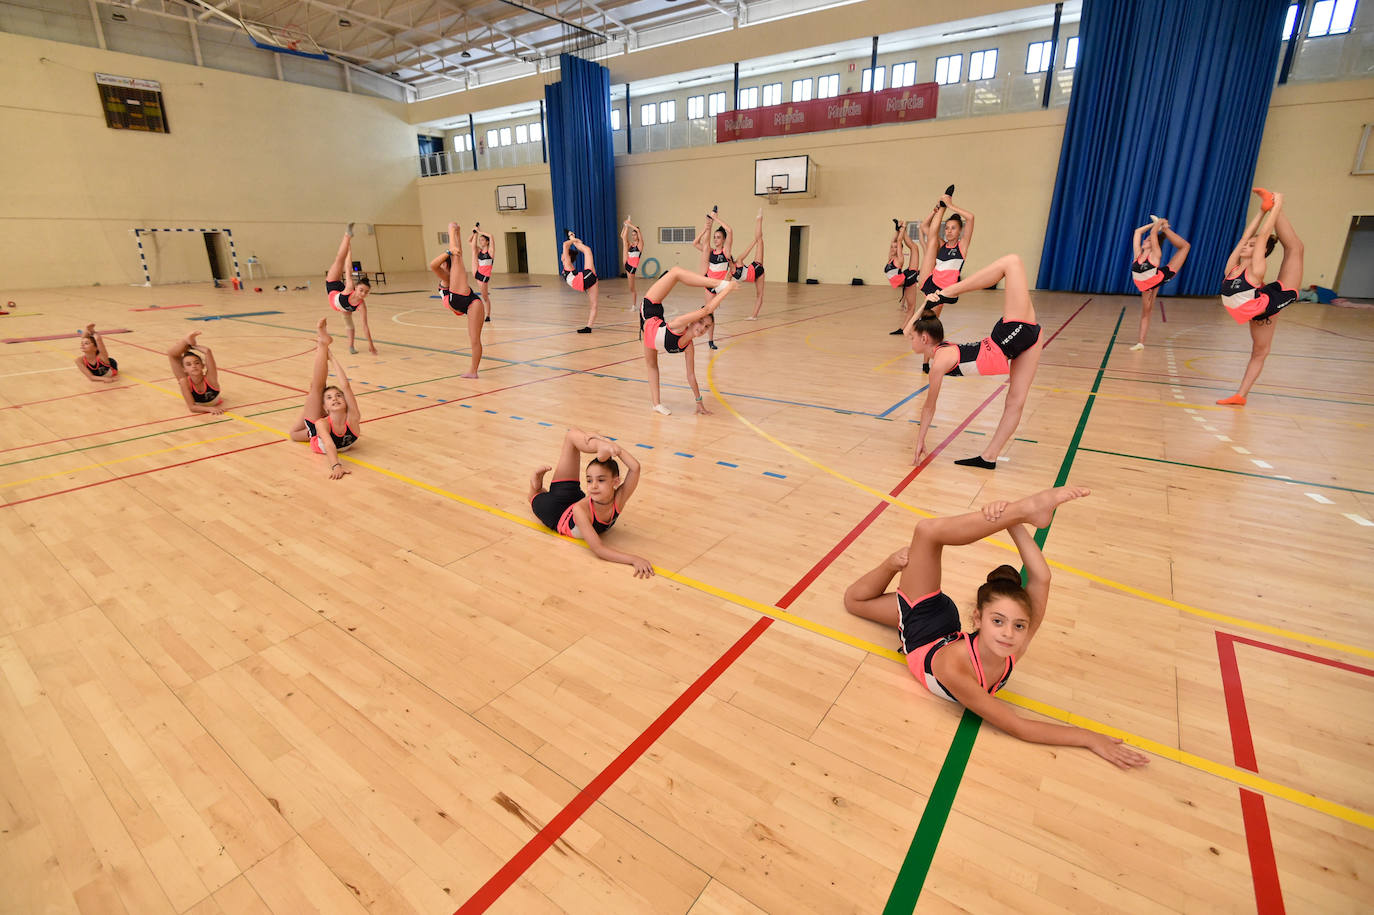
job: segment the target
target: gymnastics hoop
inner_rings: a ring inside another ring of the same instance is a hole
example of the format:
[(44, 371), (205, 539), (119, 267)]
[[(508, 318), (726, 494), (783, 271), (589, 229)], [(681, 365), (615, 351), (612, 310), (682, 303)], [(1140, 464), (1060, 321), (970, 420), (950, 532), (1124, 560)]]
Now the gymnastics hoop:
[[(640, 274), (647, 279), (653, 279), (658, 277), (661, 272), (661, 263), (653, 256), (643, 260), (640, 266)], [(650, 273), (649, 264), (653, 264), (653, 269)]]

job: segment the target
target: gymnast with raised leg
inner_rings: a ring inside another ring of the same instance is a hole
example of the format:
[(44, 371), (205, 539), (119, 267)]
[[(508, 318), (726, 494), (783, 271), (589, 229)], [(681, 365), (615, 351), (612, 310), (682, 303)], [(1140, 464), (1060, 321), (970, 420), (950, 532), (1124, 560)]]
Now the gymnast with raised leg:
[(336, 256), (326, 274), (326, 288), (329, 304), (332, 309), (342, 314), (348, 331), (349, 352), (356, 355), (354, 313), (360, 311), (370, 353), (375, 355), (379, 352), (372, 340), (365, 301), (371, 290), (370, 279), (364, 274), (354, 278), (351, 271), (351, 242), (354, 232), (354, 223), (349, 222)]
[(336, 480), (351, 472), (338, 460), (338, 454), (349, 449), (360, 437), (362, 415), (343, 366), (334, 358), (334, 364), (341, 385), (327, 385), (332, 339), (326, 329), (326, 318), (321, 318), (317, 327), (317, 341), (310, 386), (301, 417), (289, 432), (291, 440), (310, 443), (312, 452), (325, 456), (330, 465), (329, 478)]
[[(649, 379), (649, 390), (654, 411), (662, 415), (670, 415), (672, 411), (661, 403), (658, 357), (660, 353), (684, 354), (687, 379), (694, 395), (697, 415), (711, 415), (704, 404), (695, 373), (694, 358), (694, 339), (705, 333), (714, 322), (713, 312), (737, 284), (727, 279), (715, 281), (676, 265), (660, 276), (648, 290), (642, 303), (640, 316), (645, 358)], [(704, 288), (712, 296), (703, 308), (666, 320), (662, 301), (677, 283)]]
[[(1174, 277), (1186, 261), (1191, 244), (1173, 231), (1166, 219), (1151, 215), (1152, 222), (1135, 230), (1132, 240), (1134, 258), (1131, 266), (1133, 282), (1141, 294), (1142, 306), (1137, 343), (1129, 348), (1133, 351), (1139, 351), (1144, 349), (1152, 312), (1160, 286)], [(1163, 263), (1161, 232), (1175, 248), (1175, 252), (1167, 263)]]
[(638, 307), (639, 301), (636, 285), (636, 279), (643, 252), (643, 241), (640, 229), (631, 222), (631, 217), (627, 216), (621, 230), (620, 237), (624, 259), (624, 269), (628, 279), (630, 299), (630, 307), (633, 311)]
[[(570, 230), (566, 230), (567, 238), (562, 247), (561, 261), (564, 278), (569, 287), (577, 291), (585, 291), (589, 300), (589, 313), (586, 325), (575, 332), (582, 334), (590, 334), (595, 324), (598, 306), (599, 292), (597, 286), (598, 280), (592, 251)], [(583, 269), (574, 270), (573, 252), (574, 248), (583, 255)]]
[(909, 238), (905, 222), (894, 217), (894, 235), (889, 245), (888, 259), (883, 271), (891, 287), (899, 291), (904, 312), (903, 326), (890, 333), (897, 335), (905, 334), (905, 325), (911, 321), (917, 310), (918, 303), (924, 305), (923, 299), (918, 299), (916, 288), (920, 275), (919, 265), (922, 260), (920, 245)]
[(475, 265), (473, 281), (482, 301), (484, 313), (484, 321), (489, 322), (491, 318), (491, 302), (489, 294), (489, 287), (494, 265), (494, 258), (492, 250), (492, 237), (480, 230), (480, 223), (475, 223), (470, 238), (472, 256)]
[(82, 355), (74, 359), (76, 367), (89, 381), (100, 383), (113, 383), (118, 378), (118, 365), (116, 360), (108, 354), (102, 337), (95, 329), (95, 323), (89, 323), (81, 334), (80, 345)]
[[(431, 271), (438, 277), (440, 298), (455, 315), (466, 320), (468, 326), (471, 358), (469, 371), (460, 375), (461, 379), (474, 379), (478, 377), (478, 371), (483, 352), (481, 336), (485, 314), (485, 305), (483, 296), (473, 291), (468, 281), (461, 249), (457, 239), (460, 228), (452, 221), (449, 225), (449, 251), (435, 258), (430, 264)], [(474, 242), (473, 251), (478, 250)]]
[[(931, 304), (926, 307), (939, 315), (945, 304), (953, 304), (959, 296), (945, 291), (961, 279), (963, 266), (974, 232), (974, 214), (955, 206), (952, 201), (954, 186), (950, 184), (921, 228), (927, 243), (921, 265), (921, 274), (926, 278), (921, 290)], [(930, 299), (931, 294), (944, 293), (936, 299)], [(941, 221), (947, 209), (949, 218)]]
[[(533, 513), (546, 526), (560, 534), (584, 540), (597, 558), (633, 566), (635, 577), (648, 578), (654, 574), (652, 564), (645, 558), (616, 550), (606, 545), (602, 537), (615, 523), (639, 484), (641, 467), (633, 455), (608, 439), (573, 428), (566, 432), (557, 467), (545, 465), (536, 469), (530, 480), (529, 499)], [(581, 454), (595, 455), (585, 468), (586, 491), (577, 483)], [(544, 488), (544, 477), (551, 469), (555, 473), (548, 490)], [(623, 480), (617, 459), (624, 462), (626, 470)]]
[[(1222, 301), (1228, 312), (1239, 323), (1248, 323), (1252, 340), (1252, 351), (1237, 394), (1216, 401), (1220, 405), (1245, 406), (1250, 391), (1260, 374), (1271, 348), (1275, 327), (1272, 320), (1281, 310), (1296, 301), (1303, 271), (1304, 247), (1283, 211), (1284, 195), (1257, 188), (1253, 190), (1261, 199), (1261, 211), (1246, 227), (1244, 235), (1228, 259), (1226, 273), (1221, 291)], [(1270, 283), (1264, 283), (1268, 254), (1272, 252), (1276, 240), (1284, 248), (1277, 279)]]
[[(1044, 619), (1051, 580), (1050, 569), (1033, 536), (1033, 529), (1048, 527), (1057, 508), (1065, 502), (1089, 495), (1089, 489), (1062, 486), (1013, 502), (992, 502), (977, 511), (957, 516), (923, 519), (916, 524), (910, 545), (892, 555), (845, 590), (844, 603), (849, 613), (897, 629), (908, 667), (918, 682), (936, 696), (959, 704), (1010, 735), (1032, 743), (1084, 747), (1124, 770), (1149, 763), (1148, 757), (1119, 740), (1087, 729), (1024, 718), (993, 697), (1006, 683)], [(959, 611), (954, 601), (941, 590), (943, 548), (970, 544), (1004, 530), (1010, 534), (1026, 570), (1026, 585), (1014, 567), (1002, 565), (988, 574), (986, 583), (978, 588), (972, 633), (963, 632)], [(886, 591), (894, 576), (900, 576), (898, 590)]]
[(197, 344), (197, 338), (202, 332), (192, 332), (169, 348), (167, 355), (172, 373), (176, 379), (187, 407), (194, 413), (221, 415), (224, 411), (216, 365), (213, 353), (209, 347)]
[[(702, 271), (712, 282), (712, 286), (727, 278), (731, 270), (733, 235), (731, 228), (719, 217), (718, 207), (713, 206), (712, 211), (707, 214), (705, 228), (694, 243), (702, 252)], [(714, 341), (715, 321), (711, 321), (708, 337), (708, 346), (712, 349), (718, 349)], [(709, 289), (705, 292), (704, 301), (710, 302), (712, 295)]]
[(763, 210), (759, 209), (756, 218), (754, 236), (750, 244), (738, 258), (730, 257), (729, 262), (731, 269), (730, 274), (737, 283), (749, 282), (755, 284), (756, 296), (755, 311), (746, 319), (752, 321), (757, 320), (762, 307), (766, 282), (764, 265), (763, 218)]
[(986, 338), (976, 343), (946, 344), (942, 325), (930, 307), (905, 328), (912, 347), (928, 360), (930, 381), (922, 411), (914, 464), (924, 460), (927, 438), (943, 378), (947, 375), (1010, 375), (1001, 419), (981, 455), (954, 461), (959, 465), (995, 470), (998, 456), (1017, 429), (1043, 347), (1023, 265), (1018, 255), (1009, 253), (968, 278), (926, 297), (933, 307), (941, 297), (958, 296), (967, 291), (992, 287), (1006, 278), (1003, 315)]

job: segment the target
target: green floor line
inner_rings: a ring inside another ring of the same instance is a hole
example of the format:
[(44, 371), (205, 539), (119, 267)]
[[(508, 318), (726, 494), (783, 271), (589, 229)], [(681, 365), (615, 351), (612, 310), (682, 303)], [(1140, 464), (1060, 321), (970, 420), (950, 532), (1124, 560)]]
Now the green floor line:
[[(1117, 376), (1107, 376), (1107, 380), (1119, 381), (1129, 383), (1156, 385), (1224, 392), (1233, 391), (1233, 386), (1222, 387), (1196, 384), (1188, 384), (1172, 381), (1151, 381), (1142, 379)], [(1374, 403), (1366, 402), (1358, 402), (1291, 394), (1282, 394), (1258, 391), (1253, 391), (1250, 396), (1267, 396), (1276, 398), (1305, 400), (1317, 402), (1370, 407), (1374, 407)]]
[[(982, 719), (965, 709), (954, 738), (948, 751), (884, 910), (884, 915), (896, 915), (914, 912), (973, 749)], [(1070, 442), (1054, 485), (1064, 486), (1077, 453), (1125, 313), (1122, 308), (1073, 436)], [(1036, 531), (1035, 542), (1043, 549), (1050, 527)]]

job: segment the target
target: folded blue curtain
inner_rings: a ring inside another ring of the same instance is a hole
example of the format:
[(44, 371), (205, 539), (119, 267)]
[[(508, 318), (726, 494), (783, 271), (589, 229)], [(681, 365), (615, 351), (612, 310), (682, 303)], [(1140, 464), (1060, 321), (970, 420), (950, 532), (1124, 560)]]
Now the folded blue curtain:
[(1162, 288), (1175, 295), (1216, 295), (1226, 258), (1243, 228), (1250, 190), (1282, 44), (1282, 27), (1289, 0), (1085, 0), (1080, 24), (1078, 60), (1037, 285), (1046, 289), (1109, 293), (1135, 293), (1130, 277), (1131, 232), (1155, 214), (1168, 218), (1173, 228), (1193, 245), (1186, 264), (1176, 280)]
[(555, 215), (555, 243), (560, 251), (566, 237), (564, 229), (571, 229), (592, 251), (598, 276), (617, 276), (620, 270), (618, 230), (609, 93), (609, 72), (604, 66), (567, 54), (560, 55), (560, 81), (545, 87), (548, 158)]

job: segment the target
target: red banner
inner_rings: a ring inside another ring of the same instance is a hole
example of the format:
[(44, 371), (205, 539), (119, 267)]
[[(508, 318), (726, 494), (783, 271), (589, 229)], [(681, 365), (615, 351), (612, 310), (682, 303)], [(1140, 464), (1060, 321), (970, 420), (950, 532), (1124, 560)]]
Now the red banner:
[(758, 108), (731, 111), (717, 115), (717, 142), (786, 135), (935, 118), (938, 98), (938, 84), (928, 83), (919, 85), (870, 93), (855, 93), (829, 98)]

